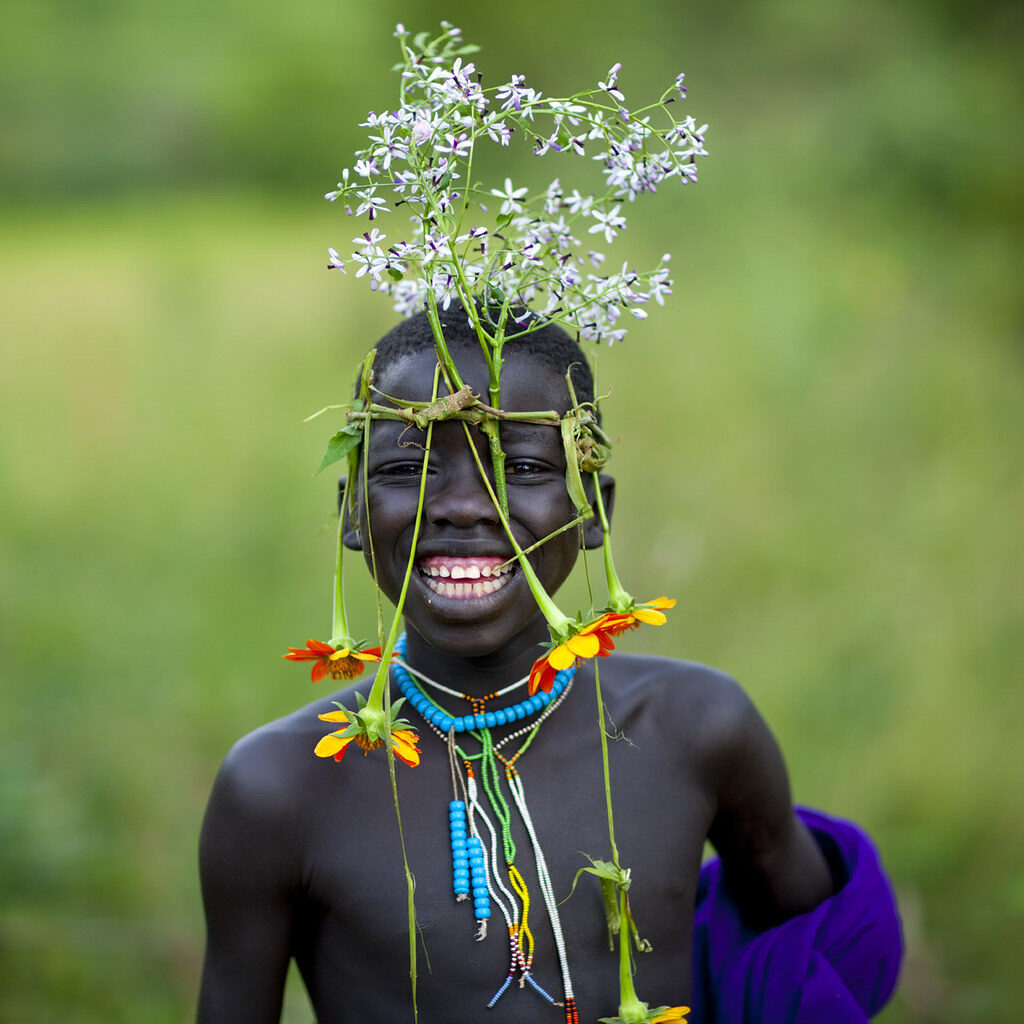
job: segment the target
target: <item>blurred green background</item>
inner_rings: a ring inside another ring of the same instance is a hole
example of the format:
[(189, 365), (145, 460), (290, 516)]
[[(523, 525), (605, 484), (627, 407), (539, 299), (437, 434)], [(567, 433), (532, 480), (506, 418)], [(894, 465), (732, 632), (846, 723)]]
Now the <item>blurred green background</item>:
[[(168, 1023), (191, 1017), (203, 940), (194, 856), (199, 822), (217, 764), (236, 737), (312, 698), (307, 676), (278, 655), (329, 624), (332, 480), (309, 478), (335, 421), (301, 419), (345, 394), (357, 357), (395, 320), (388, 304), (358, 281), (324, 272), (326, 247), (345, 248), (357, 225), (321, 199), (360, 140), (362, 114), (394, 105), (394, 22), (430, 29), (447, 16), (485, 49), (475, 59), (492, 85), (517, 72), (550, 95), (595, 82), (619, 59), (626, 95), (647, 98), (687, 71), (691, 112), (712, 124), (699, 187), (664, 191), (636, 205), (621, 253), (643, 267), (672, 250), (676, 294), (599, 362), (620, 484), (617, 554), (628, 586), (681, 599), (670, 627), (627, 642), (724, 667), (747, 686), (786, 750), (797, 799), (861, 821), (875, 836), (900, 893), (910, 951), (900, 990), (884, 1022), (1020, 1021), (1019, 957), (1024, 941), (1021, 514), (1022, 368), (1022, 8), (1013, 2), (838, 0), (538, 4), (260, 2), (10, 0), (0, 34), (0, 215), (0, 425), (2, 757), (0, 768), (0, 1020)], [(535, 183), (573, 171), (510, 156), (507, 172)], [(292, 984), (285, 1019), (309, 1020), (303, 994)]]

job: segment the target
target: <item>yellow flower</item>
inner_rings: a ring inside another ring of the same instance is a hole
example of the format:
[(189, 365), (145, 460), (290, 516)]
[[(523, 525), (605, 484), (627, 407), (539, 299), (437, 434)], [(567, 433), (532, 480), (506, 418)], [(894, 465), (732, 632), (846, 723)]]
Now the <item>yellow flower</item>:
[[(347, 723), (349, 728), (325, 735), (317, 744), (313, 752), (320, 757), (332, 757), (336, 761), (340, 762), (350, 743), (354, 741), (366, 752), (384, 745), (384, 738), (372, 738), (360, 730), (363, 726), (356, 715), (339, 708), (339, 710), (317, 715), (321, 720), (334, 723)], [(398, 728), (391, 731), (392, 748), (396, 756), (410, 766), (415, 767), (419, 762), (420, 751), (416, 744), (418, 737), (414, 730)]]
[(557, 673), (583, 661), (598, 656), (605, 656), (614, 649), (609, 624), (625, 617), (607, 612), (594, 621), (584, 626), (562, 643), (555, 645), (550, 651), (535, 662), (531, 670), (528, 686), (529, 695), (533, 695), (539, 690), (550, 692)]
[(690, 1012), (689, 1006), (678, 1006), (676, 1007), (662, 1007), (655, 1011), (653, 1011), (659, 1014), (651, 1019), (650, 1024), (671, 1024), (671, 1022), (681, 1022), (681, 1024), (686, 1024), (685, 1015)]
[(663, 624), (668, 620), (661, 609), (670, 609), (675, 606), (676, 600), (662, 596), (641, 604), (621, 613), (612, 613), (617, 621), (606, 626), (606, 631), (613, 635), (617, 635), (622, 632), (637, 628), (640, 623), (659, 626)]
[[(680, 1006), (672, 1007), (662, 1006), (647, 1010), (645, 1003), (639, 1003), (636, 1007), (636, 1015), (628, 1015), (628, 1023), (633, 1024), (687, 1024), (685, 1015), (690, 1013), (690, 1008), (686, 1006)], [(627, 1019), (619, 1016), (611, 1018), (600, 1018), (602, 1024), (627, 1024)]]

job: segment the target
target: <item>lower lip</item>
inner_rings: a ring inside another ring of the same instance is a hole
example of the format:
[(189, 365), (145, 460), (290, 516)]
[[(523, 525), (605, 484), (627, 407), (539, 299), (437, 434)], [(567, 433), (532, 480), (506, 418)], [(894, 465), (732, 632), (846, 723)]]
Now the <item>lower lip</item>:
[(459, 601), (477, 600), (491, 596), (507, 586), (515, 572), (514, 569), (497, 578), (453, 581), (440, 577), (431, 576), (421, 573), (421, 578), (428, 589), (440, 597)]

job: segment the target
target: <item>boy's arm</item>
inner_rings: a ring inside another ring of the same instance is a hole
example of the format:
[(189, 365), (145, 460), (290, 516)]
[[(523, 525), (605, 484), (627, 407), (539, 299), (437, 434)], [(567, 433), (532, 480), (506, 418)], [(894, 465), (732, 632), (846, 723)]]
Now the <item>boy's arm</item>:
[(711, 734), (710, 763), (718, 803), (709, 836), (721, 859), (725, 882), (747, 921), (756, 928), (770, 927), (813, 908), (834, 893), (831, 873), (821, 850), (793, 811), (787, 771), (776, 741), (747, 695), (731, 680), (721, 689)]
[[(226, 760), (217, 777), (204, 820), (200, 841), (200, 872), (207, 927), (207, 940), (197, 1018), (198, 1024), (228, 1024), (235, 1021), (256, 1024), (279, 1021), (285, 979), (290, 958), (294, 895), (298, 874), (292, 868), (295, 859), (294, 842), (280, 809), (281, 802), (273, 784), (265, 786), (255, 758), (246, 758), (237, 746)], [(256, 770), (246, 771), (246, 761)]]

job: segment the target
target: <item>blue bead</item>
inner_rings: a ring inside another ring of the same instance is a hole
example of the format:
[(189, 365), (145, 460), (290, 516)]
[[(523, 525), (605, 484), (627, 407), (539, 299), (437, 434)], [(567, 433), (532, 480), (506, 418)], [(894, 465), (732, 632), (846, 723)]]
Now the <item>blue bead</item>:
[(516, 720), (522, 720), (527, 714), (528, 712), (522, 701), (514, 707), (515, 715)]
[(477, 729), (481, 729), (486, 727), (486, 716), (483, 714), (477, 714), (473, 716), (474, 720), (474, 727)]
[(474, 906), (479, 907), (489, 907), (489, 896), (474, 896)]
[(465, 805), (464, 801), (460, 800), (452, 800), (449, 805), (451, 811), (465, 811)]
[(542, 708), (544, 703), (539, 693), (531, 698), (529, 702), (534, 712), (538, 711)]
[(466, 830), (463, 823), (453, 824), (450, 831), (451, 839), (454, 840), (458, 839), (464, 842), (467, 839)]
[(486, 886), (473, 886), (472, 893), (474, 899), (484, 899), (489, 898), (489, 892)]
[(477, 920), (483, 920), (488, 919), (491, 915), (490, 907), (475, 907), (475, 916)]
[(443, 715), (437, 723), (438, 727), (442, 732), (447, 733), (450, 731), (453, 723), (453, 718), (447, 715)]
[(497, 720), (496, 715), (492, 712), (487, 712), (484, 716), (486, 727), (490, 728), (494, 728), (497, 724)]
[(494, 713), (495, 721), (498, 726), (504, 726), (507, 722), (507, 714), (505, 710), (499, 710)]

